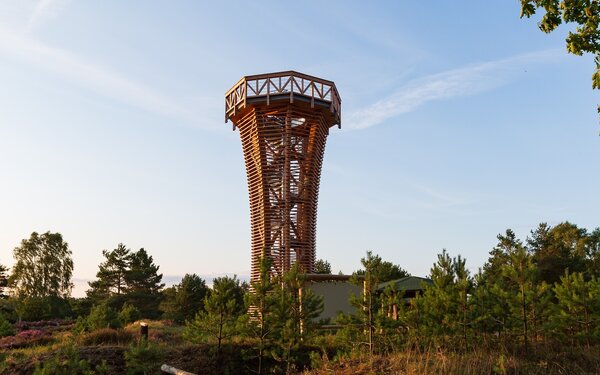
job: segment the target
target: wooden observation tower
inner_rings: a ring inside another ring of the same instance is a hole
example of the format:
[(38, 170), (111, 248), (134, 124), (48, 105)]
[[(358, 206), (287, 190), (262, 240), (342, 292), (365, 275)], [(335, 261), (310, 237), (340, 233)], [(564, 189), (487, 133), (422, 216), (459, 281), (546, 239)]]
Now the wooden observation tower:
[(329, 128), (335, 125), (341, 126), (341, 101), (334, 82), (292, 71), (242, 77), (225, 95), (225, 121), (232, 120), (234, 129), (239, 128), (245, 161), (250, 201), (251, 223), (251, 279), (255, 282), (260, 276), (260, 260), (263, 253), (272, 259), (272, 273), (279, 274), (288, 270), (292, 264), (298, 263), (304, 273), (314, 272), (316, 236), (316, 223), (319, 182), (324, 151)]

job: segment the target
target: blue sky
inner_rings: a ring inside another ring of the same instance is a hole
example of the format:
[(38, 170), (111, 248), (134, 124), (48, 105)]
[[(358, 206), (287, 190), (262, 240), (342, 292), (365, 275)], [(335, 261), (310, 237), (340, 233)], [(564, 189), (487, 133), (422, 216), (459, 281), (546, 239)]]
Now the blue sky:
[(353, 272), (368, 249), (418, 275), (425, 275), (443, 247), (453, 256), (463, 254), (473, 272), (484, 263), (498, 233), (512, 227), (522, 239), (542, 220), (554, 225), (566, 219), (588, 229), (599, 226), (598, 165), (600, 154), (596, 108), (599, 96), (591, 88), (592, 58), (567, 55), (564, 41), (567, 27), (547, 36), (537, 29), (535, 20), (520, 20), (518, 1), (389, 2), (329, 1), (189, 2), (26, 0), (3, 0), (0, 9), (0, 263), (12, 265), (12, 249), (33, 231), (62, 233), (73, 252), (78, 295), (83, 294), (84, 281), (93, 278), (102, 259), (101, 252), (122, 242), (132, 249), (146, 248), (171, 282), (186, 273), (205, 275), (249, 274), (249, 212), (244, 168), (239, 135), (223, 122), (224, 92), (242, 76), (291, 69), (335, 81), (342, 98), (342, 129), (333, 128), (329, 135), (321, 181), (316, 255), (329, 261), (335, 271)]

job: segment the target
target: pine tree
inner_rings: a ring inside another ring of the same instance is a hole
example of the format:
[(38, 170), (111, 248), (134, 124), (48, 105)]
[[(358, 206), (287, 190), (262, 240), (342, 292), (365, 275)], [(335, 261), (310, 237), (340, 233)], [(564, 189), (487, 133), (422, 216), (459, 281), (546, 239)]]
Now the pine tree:
[(322, 259), (318, 259), (315, 263), (315, 271), (313, 271), (317, 274), (330, 274), (332, 273), (331, 268), (331, 264), (327, 261)]
[(423, 327), (431, 338), (444, 341), (456, 333), (456, 321), (450, 312), (457, 311), (455, 292), (454, 269), (451, 258), (444, 248), (442, 253), (438, 255), (438, 259), (431, 269), (430, 277), (432, 281), (432, 285), (426, 288), (422, 299), (423, 308), (426, 319), (426, 323)]
[(186, 274), (182, 279), (180, 283), (164, 290), (163, 293), (163, 300), (160, 305), (160, 309), (164, 312), (163, 317), (167, 319), (172, 319), (177, 322), (181, 323), (194, 318), (196, 314), (204, 308), (204, 298), (209, 294), (210, 290), (203, 279), (195, 274)]
[(250, 285), (251, 291), (246, 296), (246, 305), (249, 306), (249, 315), (250, 319), (249, 326), (249, 332), (250, 336), (258, 339), (258, 364), (257, 373), (262, 374), (262, 365), (266, 350), (270, 345), (275, 328), (273, 316), (273, 311), (277, 302), (277, 296), (274, 291), (278, 284), (272, 280), (269, 272), (271, 268), (271, 261), (268, 257), (263, 256), (260, 261), (260, 278), (256, 281), (252, 281)]
[(468, 350), (469, 342), (468, 333), (471, 329), (472, 319), (472, 301), (469, 299), (473, 289), (473, 281), (467, 268), (466, 267), (466, 260), (459, 256), (453, 260), (453, 265), (455, 277), (455, 283), (458, 313), (458, 319), (462, 333), (462, 340), (465, 351)]
[(589, 347), (594, 335), (593, 329), (596, 327), (600, 317), (600, 283), (597, 278), (592, 278), (589, 282), (585, 280), (583, 273), (571, 273), (565, 272), (558, 283), (556, 283), (553, 289), (557, 300), (556, 311), (552, 316), (552, 322), (557, 332), (562, 337), (570, 339), (572, 346), (577, 342), (583, 342)]
[[(512, 312), (512, 316), (516, 322), (520, 322), (522, 329), (521, 333), (527, 351), (528, 346), (531, 321), (530, 320), (530, 311), (533, 307), (535, 303), (536, 289), (536, 268), (533, 263), (532, 258), (519, 242), (518, 246), (509, 253), (509, 260), (502, 270), (505, 278), (515, 289), (506, 290), (506, 297)], [(517, 293), (513, 293), (516, 289)]]
[(444, 248), (442, 253), (438, 255), (438, 260), (431, 269), (431, 275), (432, 285), (426, 287), (424, 294), (415, 302), (419, 303), (425, 318), (422, 328), (436, 344), (453, 344), (457, 341), (466, 350), (468, 346), (470, 332), (472, 325), (472, 302), (470, 298), (473, 286), (473, 282), (469, 272), (466, 267), (466, 261), (459, 256), (452, 260)]
[(498, 243), (490, 253), (490, 258), (484, 266), (483, 271), (479, 276), (477, 282), (477, 290), (475, 293), (475, 304), (477, 311), (477, 317), (478, 327), (483, 331), (489, 333), (498, 333), (500, 337), (504, 339), (511, 330), (512, 314), (511, 306), (509, 302), (510, 297), (515, 289), (515, 286), (505, 277), (506, 269), (510, 267), (510, 254), (523, 247), (522, 243), (511, 229), (507, 229), (504, 235), (500, 233), (497, 237)]
[(215, 342), (217, 345), (217, 357), (220, 357), (223, 342), (236, 335), (239, 330), (240, 318), (245, 310), (245, 306), (240, 305), (238, 296), (243, 290), (238, 279), (234, 276), (233, 278), (227, 277), (214, 278), (212, 291), (209, 296), (205, 297), (204, 304), (205, 310), (198, 313), (193, 321), (189, 322), (186, 327), (185, 336), (192, 341), (202, 341)]
[(307, 339), (312, 331), (314, 325), (314, 321), (320, 314), (323, 310), (323, 301), (322, 297), (316, 295), (309, 289), (305, 287), (305, 276), (302, 274), (298, 264), (294, 264), (288, 272), (284, 273), (282, 280), (275, 289), (274, 294), (275, 302), (272, 310), (277, 348), (273, 353), (277, 359), (286, 363), (287, 372), (290, 373), (290, 366), (293, 362), (294, 353), (298, 352), (303, 340)]
[[(539, 281), (539, 270), (536, 266), (534, 251), (528, 252), (521, 240), (517, 238), (512, 230), (508, 229), (504, 235), (498, 235), (499, 242), (492, 252), (492, 256), (484, 268), (484, 273), (479, 281), (475, 299), (478, 312), (478, 326), (490, 333), (499, 332), (506, 343), (515, 341), (509, 335), (515, 335), (522, 338), (526, 351), (528, 347), (531, 336), (537, 337), (543, 330), (546, 320), (550, 298), (548, 285), (543, 281)], [(541, 224), (528, 240), (529, 247), (546, 248), (550, 242), (549, 229), (545, 224)], [(484, 316), (490, 319), (486, 323), (480, 319)]]
[(600, 228), (596, 228), (594, 231), (589, 234), (588, 239), (586, 243), (586, 272), (588, 276), (600, 277)]
[(129, 302), (139, 309), (141, 316), (148, 318), (158, 318), (160, 315), (159, 306), (161, 298), (161, 290), (164, 286), (162, 279), (162, 274), (158, 274), (159, 266), (154, 264), (153, 258), (142, 248), (136, 252), (132, 253), (129, 260), (129, 269), (125, 272), (126, 298)]
[[(113, 251), (102, 250), (102, 254), (106, 260), (99, 265), (99, 269), (96, 275), (97, 280), (88, 283), (91, 288), (86, 292), (89, 298), (98, 303), (102, 302), (109, 298), (114, 301), (119, 300), (115, 304), (119, 310), (123, 302), (122, 296), (126, 293), (126, 275), (130, 268), (131, 252), (124, 244), (120, 243)], [(115, 296), (118, 298), (110, 298)]]
[(531, 237), (527, 239), (528, 250), (533, 254), (533, 261), (539, 270), (539, 274), (540, 279), (550, 284), (557, 282), (567, 269), (571, 272), (581, 272), (585, 270), (586, 247), (588, 240), (587, 231), (569, 222), (564, 222), (550, 228), (546, 223), (541, 223), (536, 230), (531, 232)]
[[(362, 297), (351, 296), (350, 302), (357, 308), (357, 313), (359, 321), (361, 321), (365, 338), (365, 342), (371, 355), (375, 352), (375, 341), (376, 319), (378, 311), (377, 295), (376, 294), (378, 285), (380, 282), (377, 272), (377, 266), (381, 264), (381, 259), (378, 255), (373, 255), (372, 251), (367, 251), (366, 257), (360, 259), (363, 267), (362, 272), (356, 272), (352, 281), (357, 284), (363, 283), (363, 293)], [(362, 278), (358, 278), (359, 274)]]

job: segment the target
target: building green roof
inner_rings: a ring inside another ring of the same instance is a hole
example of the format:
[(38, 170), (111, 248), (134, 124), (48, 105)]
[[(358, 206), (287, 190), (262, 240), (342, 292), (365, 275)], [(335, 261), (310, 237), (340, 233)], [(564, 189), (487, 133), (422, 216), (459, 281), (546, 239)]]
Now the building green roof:
[(397, 291), (415, 291), (424, 289), (424, 284), (432, 284), (432, 280), (425, 278), (413, 276), (406, 277), (381, 283), (377, 286), (377, 290), (383, 290), (390, 285), (394, 285)]

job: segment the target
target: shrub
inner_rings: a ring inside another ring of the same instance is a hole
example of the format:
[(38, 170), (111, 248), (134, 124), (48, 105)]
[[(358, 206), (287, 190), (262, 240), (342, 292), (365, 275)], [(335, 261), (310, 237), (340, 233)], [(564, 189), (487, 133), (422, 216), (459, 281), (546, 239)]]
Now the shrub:
[(94, 330), (102, 328), (120, 328), (121, 326), (118, 316), (115, 310), (110, 307), (106, 304), (101, 304), (93, 307), (87, 319), (87, 328), (90, 330)]
[(15, 300), (15, 309), (20, 319), (30, 321), (35, 321), (56, 318), (62, 318), (70, 316), (72, 313), (68, 300), (54, 296), (48, 297), (28, 297)]
[(18, 321), (18, 317), (15, 306), (14, 299), (4, 299), (0, 298), (0, 314), (4, 315), (5, 318), (11, 322), (15, 322)]
[(87, 317), (85, 317), (79, 316), (73, 326), (73, 331), (75, 334), (79, 334), (84, 332), (89, 331), (87, 320)]
[(142, 375), (155, 372), (159, 365), (162, 358), (161, 351), (144, 340), (140, 340), (142, 341), (137, 345), (134, 344), (130, 346), (129, 350), (124, 354), (128, 375)]
[(72, 317), (76, 318), (81, 316), (82, 317), (88, 316), (93, 306), (93, 301), (88, 298), (70, 298), (69, 301), (72, 311)]
[(139, 319), (140, 319), (140, 311), (133, 305), (127, 302), (123, 305), (123, 306), (118, 316), (120, 322), (124, 325), (134, 322)]
[(125, 345), (131, 343), (133, 339), (133, 335), (129, 332), (121, 329), (102, 328), (86, 334), (81, 339), (81, 343), (88, 346), (93, 345), (111, 344), (118, 345)]
[(0, 337), (2, 337), (11, 336), (15, 334), (15, 329), (13, 325), (6, 319), (2, 313), (0, 313)]
[(33, 375), (79, 374), (85, 375), (98, 374), (106, 374), (110, 373), (110, 368), (104, 360), (99, 364), (94, 367), (88, 360), (82, 359), (81, 360), (79, 351), (72, 345), (68, 345), (60, 349), (54, 356), (53, 356), (36, 365)]

